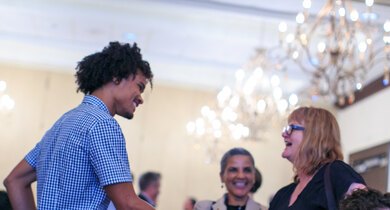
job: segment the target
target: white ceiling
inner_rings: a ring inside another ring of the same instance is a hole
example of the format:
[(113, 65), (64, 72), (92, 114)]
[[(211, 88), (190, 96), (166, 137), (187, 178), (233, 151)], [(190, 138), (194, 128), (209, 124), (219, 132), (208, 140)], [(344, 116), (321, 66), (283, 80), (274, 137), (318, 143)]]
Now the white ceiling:
[[(248, 0), (66, 0), (41, 0), (37, 1), (7, 0), (0, 0), (0, 60), (4, 62), (16, 62), (22, 65), (30, 65), (70, 71), (74, 71), (77, 62), (86, 55), (101, 50), (109, 41), (116, 40), (124, 42), (137, 42), (141, 48), (145, 59), (150, 62), (155, 74), (155, 82), (174, 85), (216, 89), (233, 82), (233, 75), (235, 71), (248, 61), (258, 47), (267, 48), (275, 46), (278, 40), (277, 29), (278, 24), (281, 20), (288, 21), (292, 28), (296, 13), (301, 10), (301, 0), (274, 0), (270, 1)], [(305, 86), (308, 80), (301, 72), (292, 74), (285, 86), (293, 91)], [(389, 7), (377, 6), (373, 8), (380, 17), (380, 21), (390, 19)], [(325, 0), (316, 0), (312, 2), (314, 14), (324, 4)], [(354, 3), (360, 8), (363, 5)]]

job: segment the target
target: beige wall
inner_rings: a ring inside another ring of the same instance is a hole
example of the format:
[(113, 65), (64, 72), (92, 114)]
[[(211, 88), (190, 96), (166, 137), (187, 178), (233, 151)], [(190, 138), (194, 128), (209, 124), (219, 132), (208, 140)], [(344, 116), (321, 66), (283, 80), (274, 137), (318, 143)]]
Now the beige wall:
[(390, 88), (387, 88), (379, 92), (360, 102), (359, 102), (348, 108), (339, 112), (338, 117), (341, 129), (344, 153), (348, 156), (348, 154), (368, 148), (390, 141), (390, 131), (389, 127), (390, 111)]
[[(186, 134), (185, 126), (187, 122), (197, 117), (201, 106), (213, 102), (215, 93), (167, 86), (159, 85), (156, 77), (156, 85), (152, 91), (148, 90), (145, 94), (145, 104), (138, 109), (134, 120), (130, 121), (118, 118), (126, 138), (130, 162), (136, 181), (142, 171), (151, 170), (162, 172), (162, 186), (158, 209), (164, 210), (175, 209), (180, 209), (186, 196), (194, 196), (199, 199), (217, 199), (224, 191), (220, 186), (218, 174), (219, 167), (217, 162), (206, 164), (205, 151), (196, 147), (197, 139)], [(69, 74), (49, 71), (31, 71), (24, 67), (1, 65), (0, 70), (0, 79), (6, 80), (8, 84), (8, 93), (15, 99), (16, 107), (12, 112), (5, 115), (0, 113), (0, 180), (3, 180), (10, 171), (39, 140), (44, 133), (61, 114), (80, 103), (82, 97), (81, 93), (77, 94), (73, 75)], [(264, 183), (259, 192), (255, 195), (255, 199), (267, 205), (269, 196), (282, 186), (291, 182), (292, 172), (290, 164), (279, 156), (284, 146), (280, 134), (280, 127), (277, 126), (269, 135), (269, 139), (259, 143), (230, 143), (221, 145), (218, 150), (220, 154), (234, 146), (244, 146), (254, 154), (256, 164), (263, 174)]]

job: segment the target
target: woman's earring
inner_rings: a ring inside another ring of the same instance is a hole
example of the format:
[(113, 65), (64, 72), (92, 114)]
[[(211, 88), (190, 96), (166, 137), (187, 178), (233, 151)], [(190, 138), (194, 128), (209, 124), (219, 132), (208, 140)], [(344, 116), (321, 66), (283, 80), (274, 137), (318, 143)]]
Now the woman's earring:
[(225, 188), (224, 187), (223, 183), (221, 183), (221, 189)]

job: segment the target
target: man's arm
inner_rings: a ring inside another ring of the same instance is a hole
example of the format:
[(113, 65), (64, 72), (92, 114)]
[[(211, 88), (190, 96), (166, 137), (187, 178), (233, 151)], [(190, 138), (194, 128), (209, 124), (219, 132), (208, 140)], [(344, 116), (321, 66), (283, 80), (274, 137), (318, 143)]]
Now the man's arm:
[(114, 204), (115, 208), (118, 210), (154, 210), (154, 208), (138, 197), (135, 192), (132, 184), (130, 183), (117, 183), (119, 184), (114, 184), (106, 186), (104, 188), (108, 196)]
[(10, 201), (14, 210), (27, 210), (36, 209), (33, 195), (31, 185), (36, 179), (36, 172), (33, 167), (29, 164), (23, 159), (11, 172), (4, 181), (4, 186), (6, 187)]

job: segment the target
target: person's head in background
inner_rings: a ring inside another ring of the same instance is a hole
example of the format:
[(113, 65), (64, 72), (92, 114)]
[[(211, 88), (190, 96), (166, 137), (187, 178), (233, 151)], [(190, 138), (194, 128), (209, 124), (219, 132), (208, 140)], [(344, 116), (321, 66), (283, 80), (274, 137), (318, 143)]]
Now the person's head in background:
[(183, 207), (184, 210), (193, 210), (196, 202), (196, 199), (192, 197), (188, 197), (185, 201)]
[(146, 195), (148, 199), (150, 199), (153, 201), (154, 205), (157, 203), (157, 198), (160, 192), (160, 186), (161, 174), (156, 172), (146, 172), (140, 176), (139, 181), (140, 194), (144, 196)]
[(222, 158), (220, 164), (220, 177), (221, 181), (225, 186), (227, 190), (227, 196), (228, 202), (232, 202), (240, 200), (245, 200), (245, 201), (249, 198), (249, 194), (255, 182), (255, 162), (253, 157), (250, 152), (243, 148), (233, 148), (225, 153)]
[(12, 210), (12, 207), (8, 197), (8, 195), (6, 191), (0, 190), (0, 209), (3, 210)]
[(342, 160), (343, 156), (341, 151), (340, 134), (339, 126), (334, 116), (328, 111), (322, 108), (308, 107), (300, 107), (291, 113), (288, 118), (288, 124), (283, 131), (282, 136), (286, 146), (282, 154), (282, 157), (288, 159), (293, 165), (296, 173), (300, 174), (313, 175), (319, 167), (326, 163), (332, 162), (335, 160)]
[(250, 192), (253, 197), (253, 194), (255, 194), (261, 186), (262, 184), (262, 176), (260, 172), (256, 167), (255, 169), (255, 184), (254, 182), (253, 186), (250, 191)]
[(358, 189), (360, 190), (356, 190), (350, 195), (340, 202), (340, 210), (390, 210), (390, 194), (383, 194), (380, 192), (376, 190), (372, 189), (362, 189), (364, 190)]

